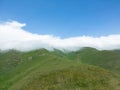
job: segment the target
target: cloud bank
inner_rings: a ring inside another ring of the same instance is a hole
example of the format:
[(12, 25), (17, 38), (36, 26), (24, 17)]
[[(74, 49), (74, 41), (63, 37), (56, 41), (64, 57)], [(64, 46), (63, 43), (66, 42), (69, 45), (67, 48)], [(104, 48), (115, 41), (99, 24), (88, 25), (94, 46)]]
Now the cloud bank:
[(50, 50), (56, 49), (63, 50), (74, 51), (79, 49), (83, 47), (90, 47), (95, 48), (101, 50), (105, 50), (120, 49), (120, 34), (116, 35), (112, 35), (106, 36), (97, 37), (83, 36), (73, 37), (62, 39), (59, 37), (54, 36), (50, 35), (44, 35), (34, 34), (26, 31), (22, 28), (27, 24), (16, 22), (18, 21), (10, 21), (12, 22), (8, 22), (0, 23), (0, 50), (5, 50), (14, 49), (22, 51), (28, 51), (43, 48)]

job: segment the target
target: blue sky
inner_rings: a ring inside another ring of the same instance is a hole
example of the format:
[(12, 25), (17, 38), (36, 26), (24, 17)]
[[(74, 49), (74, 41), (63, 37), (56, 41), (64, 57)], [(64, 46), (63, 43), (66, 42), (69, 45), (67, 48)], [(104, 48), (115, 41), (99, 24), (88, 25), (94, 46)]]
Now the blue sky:
[(51, 34), (57, 36), (59, 36), (63, 38), (70, 37), (80, 36), (84, 35), (89, 36), (101, 36), (115, 34), (120, 34), (120, 0), (0, 0), (0, 22), (11, 20), (13, 20), (18, 21), (22, 23), (26, 23), (27, 25), (24, 29), (30, 32), (40, 34)]

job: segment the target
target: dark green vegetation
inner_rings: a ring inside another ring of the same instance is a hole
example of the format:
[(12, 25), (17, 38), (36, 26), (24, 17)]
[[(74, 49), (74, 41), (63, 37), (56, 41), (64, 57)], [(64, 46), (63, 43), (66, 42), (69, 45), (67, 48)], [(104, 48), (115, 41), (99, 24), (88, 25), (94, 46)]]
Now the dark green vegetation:
[(109, 51), (99, 51), (95, 49), (91, 48), (82, 48), (84, 49), (74, 52), (64, 53), (58, 50), (53, 50), (55, 51), (50, 52), (44, 49), (37, 50), (28, 52), (21, 52), (13, 50), (11, 50), (7, 52), (1, 52), (0, 55), (0, 90), (120, 90), (120, 75), (119, 77), (120, 71), (120, 52), (119, 50)]

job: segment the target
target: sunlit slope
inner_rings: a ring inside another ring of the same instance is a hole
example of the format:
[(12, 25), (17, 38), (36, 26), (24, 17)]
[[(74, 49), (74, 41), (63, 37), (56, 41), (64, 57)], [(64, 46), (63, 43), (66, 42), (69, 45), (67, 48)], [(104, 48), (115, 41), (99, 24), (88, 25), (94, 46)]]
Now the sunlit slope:
[(7, 90), (118, 90), (120, 89), (119, 85), (120, 85), (119, 79), (120, 81), (119, 77), (108, 71), (100, 68), (88, 65), (80, 64), (76, 64), (72, 62), (71, 62), (72, 64), (61, 69), (60, 67), (56, 67), (58, 68), (49, 72), (48, 70), (44, 69), (44, 71), (40, 71), (42, 70), (40, 69), (24, 78), (19, 82), (15, 84), (9, 89)]
[(93, 48), (82, 48), (84, 49), (74, 52), (67, 53), (67, 57), (72, 60), (75, 60), (82, 63), (85, 63), (97, 66), (100, 66), (101, 67), (109, 70), (112, 71), (119, 73), (120, 73), (120, 51), (118, 50), (106, 50), (100, 51)]
[(50, 70), (60, 69), (58, 68), (59, 66), (61, 70), (64, 67), (69, 66), (69, 60), (65, 60), (52, 54), (48, 51), (44, 49), (40, 49), (42, 50), (38, 50), (24, 53), (22, 52), (15, 51), (13, 50), (6, 53), (1, 53), (0, 56), (1, 54), (0, 61), (0, 86), (1, 86), (0, 88), (5, 88), (5, 90), (6, 90), (12, 85), (23, 78), (24, 77), (28, 75), (37, 69), (43, 70), (47, 68), (48, 72), (49, 70), (52, 71)]
[[(92, 60), (91, 58), (89, 63), (89, 59), (87, 58), (83, 58), (87, 55), (87, 51), (91, 53), (91, 48), (90, 51), (86, 49), (80, 51), (68, 53), (64, 53), (58, 50), (51, 52), (44, 49), (39, 49), (41, 50), (37, 50), (28, 52), (21, 52), (13, 50), (12, 50), (8, 52), (0, 53), (0, 90), (82, 90), (89, 90), (93, 89), (97, 90), (99, 87), (99, 90), (119, 90), (120, 82), (120, 78), (118, 74), (112, 72), (110, 72), (115, 70), (110, 68), (106, 70), (105, 69), (104, 64), (103, 62), (103, 66), (99, 67), (96, 67), (100, 65), (99, 64), (94, 62), (98, 62), (97, 61), (90, 61)], [(96, 65), (92, 66), (88, 64)], [(99, 51), (94, 50), (98, 53)], [(85, 61), (83, 63), (83, 60), (87, 60)], [(89, 55), (92, 56), (92, 55), (93, 54)]]

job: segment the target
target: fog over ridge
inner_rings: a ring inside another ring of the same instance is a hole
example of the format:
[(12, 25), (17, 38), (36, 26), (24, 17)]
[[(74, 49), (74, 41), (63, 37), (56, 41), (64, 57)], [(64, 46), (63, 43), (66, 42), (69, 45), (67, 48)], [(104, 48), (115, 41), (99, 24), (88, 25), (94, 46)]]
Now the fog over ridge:
[(11, 21), (9, 22), (0, 23), (0, 48), (1, 50), (5, 50), (14, 49), (22, 51), (28, 51), (37, 49), (44, 48), (48, 50), (52, 50), (53, 48), (57, 49), (62, 50), (74, 51), (79, 49), (83, 47), (90, 47), (95, 48), (101, 50), (105, 50), (120, 49), (120, 34), (114, 35), (115, 34), (111, 35), (98, 37), (84, 36), (82, 36), (66, 38), (62, 39), (62, 38), (51, 35), (45, 35), (35, 34), (28, 32), (22, 28), (27, 24), (16, 22), (18, 21)]

